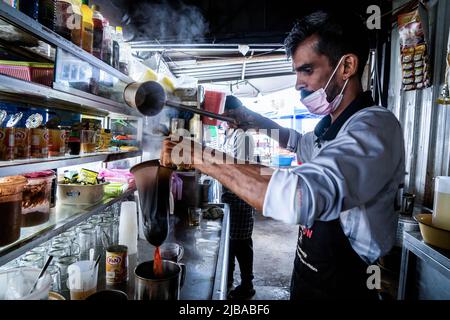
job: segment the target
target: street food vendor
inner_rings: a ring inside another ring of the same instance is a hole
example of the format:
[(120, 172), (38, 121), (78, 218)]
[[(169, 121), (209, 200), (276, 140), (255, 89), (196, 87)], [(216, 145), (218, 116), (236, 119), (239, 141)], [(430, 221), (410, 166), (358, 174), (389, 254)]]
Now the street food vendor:
[(300, 93), (300, 101), (312, 113), (324, 116), (313, 131), (303, 135), (291, 129), (283, 128), (274, 122), (243, 107), (229, 112), (228, 116), (235, 117), (238, 127), (279, 130), (278, 139), (281, 146), (296, 153), (298, 158), (303, 164), (295, 168), (285, 169), (273, 169), (250, 163), (230, 163), (219, 151), (195, 152), (201, 147), (186, 139), (181, 141), (164, 140), (161, 156), (163, 165), (172, 165), (178, 161), (176, 155), (189, 153), (195, 168), (219, 181), (234, 193), (268, 217), (300, 226), (291, 284), (291, 299), (377, 299), (377, 292), (367, 285), (368, 267), (390, 251), (396, 240), (397, 216), (394, 210), (394, 201), (399, 185), (403, 182), (405, 170), (403, 133), (399, 122), (389, 110), (374, 103), (370, 92), (363, 92), (361, 79), (369, 51), (367, 30), (365, 24), (357, 17), (349, 14), (341, 15), (319, 11), (300, 19), (285, 40), (286, 53), (291, 57), (297, 77), (295, 87)]

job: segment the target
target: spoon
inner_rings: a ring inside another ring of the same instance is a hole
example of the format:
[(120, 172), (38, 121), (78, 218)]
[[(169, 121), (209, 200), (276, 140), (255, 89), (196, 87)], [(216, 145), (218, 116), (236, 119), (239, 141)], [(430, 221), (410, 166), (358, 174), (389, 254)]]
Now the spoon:
[(34, 291), (40, 278), (42, 277), (47, 269), (53, 258), (53, 257), (54, 256), (50, 255), (47, 260), (39, 275), (35, 281), (31, 289), (28, 294), (29, 295)]

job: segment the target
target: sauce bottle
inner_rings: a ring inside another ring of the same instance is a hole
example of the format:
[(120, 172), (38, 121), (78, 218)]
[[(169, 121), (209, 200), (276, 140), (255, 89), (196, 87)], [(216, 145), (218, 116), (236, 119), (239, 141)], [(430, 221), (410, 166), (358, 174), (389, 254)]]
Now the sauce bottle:
[(115, 69), (119, 70), (119, 62), (120, 48), (118, 40), (117, 42), (116, 32), (114, 28), (115, 27), (110, 27), (111, 32), (112, 36), (112, 65)]
[(101, 60), (102, 56), (102, 52), (103, 42), (104, 31), (103, 22), (104, 18), (100, 12), (100, 8), (97, 4), (92, 6), (93, 16), (93, 55)]
[(39, 1), (37, 0), (20, 0), (19, 5), (19, 10), (35, 20), (38, 20), (39, 5)]
[(43, 25), (51, 30), (54, 30), (55, 24), (55, 13), (56, 7), (55, 0), (39, 0), (39, 6), (38, 21)]
[(103, 20), (103, 34), (102, 51), (102, 55), (101, 59), (105, 62), (110, 65), (112, 65), (112, 40), (111, 27), (109, 26), (109, 22), (105, 17)]
[(71, 30), (71, 41), (76, 45), (80, 47), (82, 47), (82, 16), (81, 7), (82, 5), (81, 0), (71, 0), (72, 4), (72, 5), (71, 9), (72, 13), (70, 24)]
[[(74, 42), (74, 30), (79, 29), (77, 30), (81, 31), (81, 13), (79, 10), (80, 8), (77, 4), (77, 0), (56, 0), (55, 3), (54, 26), (54, 31), (61, 36), (70, 41)], [(76, 18), (79, 17), (79, 19)]]
[(82, 11), (82, 48), (86, 51), (92, 54), (93, 50), (93, 13), (91, 9), (89, 7), (89, 1), (87, 0), (82, 0), (81, 13)]
[(116, 28), (116, 41), (118, 42), (119, 48), (119, 71), (127, 75), (129, 74), (129, 55), (131, 51), (128, 44), (124, 42), (123, 37), (123, 32), (122, 27), (118, 26)]

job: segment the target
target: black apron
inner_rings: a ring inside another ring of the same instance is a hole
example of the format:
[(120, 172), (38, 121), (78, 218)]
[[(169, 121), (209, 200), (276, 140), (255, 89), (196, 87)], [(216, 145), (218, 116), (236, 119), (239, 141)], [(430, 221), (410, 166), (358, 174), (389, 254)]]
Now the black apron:
[(366, 284), (367, 280), (371, 274), (367, 274), (368, 263), (367, 265), (352, 248), (349, 240), (342, 230), (339, 219), (331, 221), (315, 221), (311, 230), (300, 226), (299, 233), (299, 237), (291, 284), (291, 300), (318, 299), (379, 299), (376, 290), (369, 290)]
[[(349, 240), (342, 230), (339, 219), (331, 221), (315, 221), (311, 229), (300, 227), (298, 244), (291, 284), (291, 299), (295, 300), (300, 299), (378, 299), (377, 291), (368, 289), (366, 283), (371, 274), (367, 274), (368, 265), (364, 262), (352, 248)], [(314, 131), (316, 138), (316, 147), (321, 148), (322, 142), (333, 140), (337, 135), (345, 122), (354, 114), (362, 109), (375, 105), (370, 92), (366, 91), (358, 96), (332, 124), (330, 115), (325, 116), (317, 125)]]

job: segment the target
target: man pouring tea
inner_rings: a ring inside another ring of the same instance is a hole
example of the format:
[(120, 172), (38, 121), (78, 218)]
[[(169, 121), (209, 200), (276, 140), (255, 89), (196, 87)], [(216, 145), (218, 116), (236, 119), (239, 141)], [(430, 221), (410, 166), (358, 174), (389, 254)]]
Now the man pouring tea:
[(288, 169), (274, 169), (247, 162), (229, 161), (224, 154), (216, 150), (207, 150), (187, 139), (180, 141), (164, 140), (161, 155), (161, 165), (170, 166), (176, 163), (180, 150), (191, 158), (193, 166), (198, 170), (214, 178), (265, 216), (288, 223), (300, 225), (291, 284), (291, 299), (377, 299), (377, 292), (367, 287), (367, 268), (393, 248), (396, 236), (397, 218), (394, 209), (394, 199), (399, 186), (403, 182), (405, 169), (403, 134), (399, 122), (389, 110), (374, 103), (370, 92), (363, 92), (361, 78), (369, 52), (368, 38), (366, 26), (359, 18), (349, 14), (341, 15), (319, 11), (302, 18), (297, 22), (285, 40), (286, 52), (292, 59), (300, 101), (312, 113), (324, 116), (313, 131), (303, 135), (291, 129), (284, 128), (272, 121), (243, 107), (228, 112), (227, 116), (235, 118), (236, 122), (228, 125), (243, 129), (261, 129), (278, 130), (278, 139), (280, 146), (296, 153), (303, 165)]

